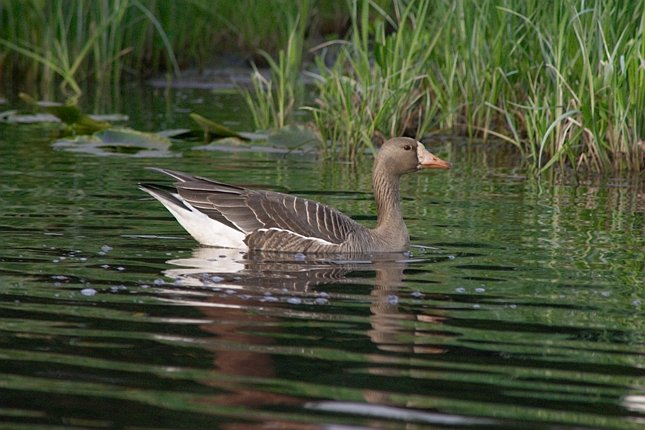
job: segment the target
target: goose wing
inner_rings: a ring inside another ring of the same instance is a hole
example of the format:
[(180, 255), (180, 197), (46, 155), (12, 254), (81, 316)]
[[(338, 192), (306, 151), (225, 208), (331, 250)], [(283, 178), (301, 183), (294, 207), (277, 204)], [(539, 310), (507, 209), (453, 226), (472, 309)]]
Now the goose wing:
[(174, 171), (163, 169), (156, 169), (179, 180), (175, 185), (180, 196), (194, 208), (215, 219), (248, 234), (258, 231), (253, 244), (262, 247), (260, 241), (271, 239), (283, 244), (293, 240), (306, 240), (323, 241), (332, 244), (339, 244), (345, 241), (351, 233), (361, 226), (350, 218), (337, 210), (321, 203), (295, 196), (277, 192), (252, 190)]
[(307, 238), (311, 238), (337, 244), (344, 242), (353, 231), (360, 227), (355, 221), (337, 210), (321, 203), (292, 195), (265, 191), (249, 191), (247, 203), (258, 219), (264, 224), (263, 228), (280, 230)]

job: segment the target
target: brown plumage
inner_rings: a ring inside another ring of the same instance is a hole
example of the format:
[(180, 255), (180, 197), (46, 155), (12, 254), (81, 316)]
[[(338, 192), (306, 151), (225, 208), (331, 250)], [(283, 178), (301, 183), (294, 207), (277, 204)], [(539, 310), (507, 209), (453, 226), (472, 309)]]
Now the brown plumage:
[(377, 226), (373, 229), (368, 229), (337, 210), (321, 203), (292, 195), (268, 191), (252, 190), (166, 169), (154, 169), (177, 179), (174, 190), (151, 184), (141, 184), (140, 188), (150, 194), (164, 204), (190, 234), (201, 243), (205, 245), (272, 251), (314, 253), (364, 253), (405, 251), (409, 245), (409, 236), (401, 213), (400, 200), (400, 177), (404, 174), (427, 168), (448, 169), (449, 164), (428, 152), (421, 143), (409, 138), (394, 138), (384, 143), (375, 160), (373, 171), (373, 186), (377, 209)]

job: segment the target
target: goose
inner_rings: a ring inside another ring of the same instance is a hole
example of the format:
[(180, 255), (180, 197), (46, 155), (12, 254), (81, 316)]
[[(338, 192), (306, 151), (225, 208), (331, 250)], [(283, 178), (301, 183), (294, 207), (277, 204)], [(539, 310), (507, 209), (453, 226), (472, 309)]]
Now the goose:
[(191, 236), (202, 245), (245, 250), (272, 251), (310, 254), (332, 254), (345, 253), (364, 254), (407, 251), (409, 244), (409, 234), (401, 213), (400, 188), (400, 179), (402, 175), (424, 169), (450, 169), (450, 164), (429, 152), (422, 143), (408, 137), (397, 137), (386, 141), (381, 147), (374, 160), (372, 179), (373, 192), (377, 207), (377, 223), (375, 228), (367, 228), (335, 209), (324, 204), (293, 195), (270, 191), (253, 190), (163, 168), (151, 168), (175, 179), (174, 187), (145, 183), (140, 183), (139, 187), (163, 204)]

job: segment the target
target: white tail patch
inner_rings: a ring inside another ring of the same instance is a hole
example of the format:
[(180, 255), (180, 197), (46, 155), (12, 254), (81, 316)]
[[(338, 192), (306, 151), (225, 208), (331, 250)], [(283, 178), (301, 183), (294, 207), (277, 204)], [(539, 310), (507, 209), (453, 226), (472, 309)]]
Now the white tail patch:
[(173, 194), (177, 199), (182, 201), (185, 207), (176, 204), (168, 200), (157, 197), (154, 193), (149, 193), (154, 197), (168, 209), (170, 213), (174, 216), (182, 227), (196, 240), (201, 244), (211, 246), (228, 248), (247, 249), (247, 247), (243, 241), (246, 235), (242, 232), (217, 221), (209, 217), (192, 206), (177, 194)]

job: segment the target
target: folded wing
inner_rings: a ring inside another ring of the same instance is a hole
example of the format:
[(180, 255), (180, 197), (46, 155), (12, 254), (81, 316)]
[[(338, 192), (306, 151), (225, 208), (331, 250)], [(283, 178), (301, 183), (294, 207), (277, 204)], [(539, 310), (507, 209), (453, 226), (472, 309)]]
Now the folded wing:
[[(265, 240), (270, 238), (278, 245), (288, 237), (298, 237), (299, 241), (309, 241), (313, 244), (321, 245), (325, 244), (334, 245), (340, 244), (348, 238), (351, 232), (362, 227), (352, 219), (333, 208), (320, 203), (295, 196), (276, 192), (251, 190), (240, 187), (165, 169), (156, 169), (180, 181), (175, 184), (178, 194), (194, 208), (214, 219), (237, 229), (247, 234), (255, 233), (256, 239), (263, 235)], [(249, 236), (249, 247), (253, 248), (254, 239)]]

